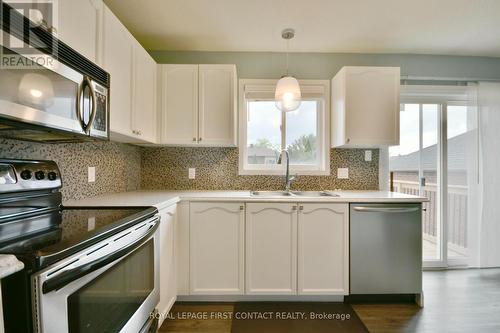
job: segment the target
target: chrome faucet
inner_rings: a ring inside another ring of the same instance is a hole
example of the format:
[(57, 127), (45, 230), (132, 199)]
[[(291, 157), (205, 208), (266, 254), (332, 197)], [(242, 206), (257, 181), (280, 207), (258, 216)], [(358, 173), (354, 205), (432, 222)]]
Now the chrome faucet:
[(291, 185), (292, 181), (296, 178), (294, 176), (290, 176), (289, 167), (289, 154), (287, 150), (285, 149), (282, 150), (277, 162), (278, 164), (282, 164), (282, 158), (284, 153), (286, 157), (286, 165), (285, 184), (285, 192), (290, 192)]

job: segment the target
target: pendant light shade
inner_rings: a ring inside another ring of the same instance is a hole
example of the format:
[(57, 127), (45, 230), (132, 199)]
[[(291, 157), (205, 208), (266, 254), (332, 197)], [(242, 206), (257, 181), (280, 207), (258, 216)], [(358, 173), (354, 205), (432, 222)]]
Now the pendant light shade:
[(300, 86), (297, 79), (291, 76), (283, 76), (278, 82), (276, 86), (275, 99), (276, 107), (280, 110), (285, 112), (292, 111), (296, 110), (300, 106), (301, 102), (301, 95)]
[(289, 58), (288, 41), (293, 38), (295, 33), (293, 29), (286, 29), (282, 31), (282, 38), (287, 41), (286, 66), (286, 73), (278, 82), (276, 86), (275, 95), (275, 99), (276, 107), (280, 110), (285, 112), (292, 111), (298, 109), (301, 103), (301, 93), (300, 86), (296, 78), (288, 74)]

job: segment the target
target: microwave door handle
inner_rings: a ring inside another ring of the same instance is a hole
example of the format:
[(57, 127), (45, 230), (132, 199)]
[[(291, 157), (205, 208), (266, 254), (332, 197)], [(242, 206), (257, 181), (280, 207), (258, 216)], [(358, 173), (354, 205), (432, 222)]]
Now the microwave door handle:
[(83, 114), (84, 110), (82, 108), (83, 91), (85, 87), (86, 83), (84, 78), (78, 88), (76, 108), (77, 118), (83, 131), (86, 132), (86, 125), (83, 118)]
[(80, 278), (109, 264), (121, 258), (134, 251), (138, 248), (155, 233), (159, 225), (159, 221), (156, 222), (145, 235), (138, 240), (124, 248), (109, 254), (94, 261), (67, 271), (43, 282), (42, 289), (43, 294), (46, 294), (52, 291), (59, 289)]
[(88, 79), (88, 84), (90, 89), (91, 95), (91, 112), (88, 124), (87, 125), (87, 129), (90, 129), (91, 128), (95, 118), (97, 109), (97, 98), (94, 87), (93, 86), (91, 81), (89, 80)]
[[(78, 90), (77, 105), (77, 116), (81, 126), (85, 133), (87, 133), (92, 125), (95, 118), (96, 110), (96, 102), (97, 102), (94, 88), (89, 78), (85, 76), (82, 81), (80, 85)], [(90, 91), (91, 107), (88, 123), (85, 123), (84, 117), (83, 115), (86, 110), (82, 109), (83, 101), (84, 97), (83, 95), (86, 87), (88, 87)]]

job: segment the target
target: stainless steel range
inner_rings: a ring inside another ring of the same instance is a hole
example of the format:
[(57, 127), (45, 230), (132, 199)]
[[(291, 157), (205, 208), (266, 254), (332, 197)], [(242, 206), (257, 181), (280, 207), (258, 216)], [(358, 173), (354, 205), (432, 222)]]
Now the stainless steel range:
[(50, 161), (0, 160), (0, 253), (14, 254), (25, 263), (25, 269), (2, 280), (2, 297), (6, 332), (40, 332), (44, 333), (73, 332), (154, 332), (157, 328), (154, 312), (159, 299), (159, 239), (158, 230), (159, 220), (156, 209), (151, 207), (118, 208), (66, 207), (61, 206), (61, 176), (56, 164)]

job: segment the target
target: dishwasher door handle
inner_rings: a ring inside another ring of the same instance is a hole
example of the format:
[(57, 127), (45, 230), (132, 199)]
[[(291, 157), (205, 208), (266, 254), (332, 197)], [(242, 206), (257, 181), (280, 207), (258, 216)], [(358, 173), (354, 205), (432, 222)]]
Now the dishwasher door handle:
[(372, 207), (356, 206), (352, 208), (355, 209), (353, 210), (360, 212), (370, 212), (389, 213), (406, 213), (419, 211), (422, 208), (416, 207)]

